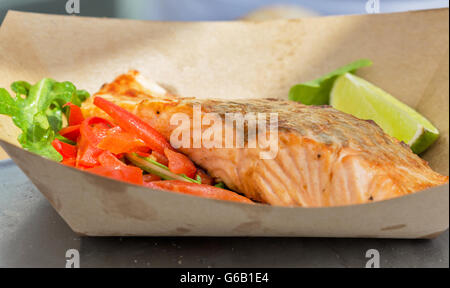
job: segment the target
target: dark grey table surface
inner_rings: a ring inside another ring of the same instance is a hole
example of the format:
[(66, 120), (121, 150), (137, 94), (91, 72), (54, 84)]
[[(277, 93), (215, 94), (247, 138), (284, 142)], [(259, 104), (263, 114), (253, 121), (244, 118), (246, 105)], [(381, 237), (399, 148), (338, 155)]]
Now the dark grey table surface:
[(365, 254), (368, 249), (376, 249), (380, 252), (381, 267), (449, 267), (449, 231), (432, 240), (343, 239), (293, 238), (168, 238), (161, 237), (147, 238), (102, 238), (80, 237), (73, 233), (46, 200), (11, 160), (2, 160), (0, 164), (0, 267), (64, 267), (66, 261), (65, 254), (68, 249), (79, 249), (81, 267), (364, 267), (366, 262)]

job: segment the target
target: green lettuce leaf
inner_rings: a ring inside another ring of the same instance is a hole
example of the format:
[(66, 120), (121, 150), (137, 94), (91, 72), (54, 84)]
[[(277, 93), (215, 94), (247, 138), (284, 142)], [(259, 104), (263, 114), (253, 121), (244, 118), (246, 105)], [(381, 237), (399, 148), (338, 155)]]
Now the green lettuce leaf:
[(0, 88), (0, 114), (11, 116), (18, 114), (20, 111), (17, 106), (15, 101), (10, 95), (6, 89), (2, 88)]
[(81, 107), (81, 105), (84, 101), (90, 97), (90, 95), (87, 91), (83, 90), (76, 90), (74, 94), (73, 94), (70, 102), (73, 104), (74, 104)]
[(360, 59), (349, 64), (345, 66), (341, 67), (330, 73), (317, 79), (304, 83), (293, 86), (290, 90), (289, 95), (289, 99), (293, 101), (299, 102), (306, 105), (329, 105), (329, 100), (330, 94), (333, 84), (337, 77), (346, 73), (353, 73), (358, 69), (363, 67), (372, 65), (371, 61), (367, 59)]
[(12, 91), (13, 91), (18, 95), (22, 95), (27, 96), (31, 87), (31, 84), (25, 81), (15, 81), (11, 86)]
[(62, 156), (55, 150), (51, 144), (54, 139), (58, 137), (58, 133), (63, 124), (63, 114), (68, 112), (68, 108), (63, 106), (69, 101), (76, 105), (81, 106), (82, 102), (88, 98), (89, 94), (83, 90), (77, 90), (75, 86), (69, 82), (58, 82), (49, 78), (44, 78), (34, 85), (24, 81), (19, 81), (12, 83), (11, 88), (16, 94), (15, 98), (10, 95), (6, 89), (0, 88), (0, 113), (12, 117), (13, 123), (23, 131), (17, 139), (24, 149), (41, 155), (47, 158), (58, 161), (62, 161)]

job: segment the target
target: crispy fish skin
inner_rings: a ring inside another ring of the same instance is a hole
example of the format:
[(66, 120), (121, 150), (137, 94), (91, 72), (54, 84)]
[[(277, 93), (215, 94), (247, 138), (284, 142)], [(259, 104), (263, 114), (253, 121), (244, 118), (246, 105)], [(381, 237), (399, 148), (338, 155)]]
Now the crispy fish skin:
[[(336, 206), (365, 203), (384, 200), (416, 192), (431, 187), (448, 183), (448, 177), (435, 172), (429, 166), (427, 162), (415, 155), (407, 145), (386, 134), (372, 121), (365, 121), (327, 106), (308, 106), (293, 102), (273, 99), (223, 100), (204, 100), (175, 97), (152, 83), (147, 81), (135, 70), (118, 77), (112, 83), (104, 85), (96, 95), (83, 104), (83, 114), (108, 117), (91, 103), (95, 96), (100, 96), (117, 104), (143, 118), (169, 139), (177, 125), (170, 125), (170, 118), (176, 113), (187, 113), (192, 120), (194, 104), (201, 105), (202, 117), (207, 113), (215, 113), (223, 119), (225, 114), (240, 112), (278, 113), (278, 153), (274, 159), (269, 160), (260, 158), (261, 148), (249, 148), (256, 139), (245, 141), (245, 148), (180, 148), (180, 150), (211, 175), (225, 182), (228, 187), (245, 195), (254, 200), (273, 205), (313, 207)], [(202, 132), (209, 127), (204, 126)]]

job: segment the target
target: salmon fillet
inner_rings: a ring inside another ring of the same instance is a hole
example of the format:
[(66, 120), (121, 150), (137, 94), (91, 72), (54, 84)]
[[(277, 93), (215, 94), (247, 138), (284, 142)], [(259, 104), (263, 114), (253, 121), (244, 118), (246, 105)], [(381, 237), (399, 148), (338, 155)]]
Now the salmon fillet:
[[(224, 118), (225, 113), (244, 113), (253, 112), (278, 114), (278, 127), (276, 140), (277, 154), (273, 159), (261, 159), (261, 152), (268, 150), (255, 145), (259, 138), (244, 139), (244, 147), (230, 148), (200, 147), (194, 149), (192, 138), (190, 148), (178, 148), (212, 176), (222, 181), (231, 189), (245, 195), (253, 200), (273, 205), (315, 207), (357, 204), (388, 199), (416, 192), (431, 187), (448, 183), (448, 177), (435, 172), (429, 167), (428, 163), (413, 153), (407, 145), (387, 135), (372, 121), (361, 120), (327, 106), (308, 106), (289, 101), (270, 99), (224, 100), (206, 100), (173, 96), (160, 86), (143, 78), (136, 70), (117, 77), (112, 83), (106, 84), (93, 96), (100, 96), (117, 104), (144, 119), (168, 139), (178, 126), (170, 124), (171, 117), (177, 113), (186, 113), (192, 120), (195, 105), (201, 105), (202, 118), (207, 113), (217, 113), (218, 117)], [(92, 97), (83, 104), (82, 109), (85, 116), (109, 117), (93, 105)], [(229, 131), (243, 130), (245, 137), (249, 132), (249, 127), (245, 124), (243, 128), (233, 126)], [(257, 133), (270, 133), (274, 128), (267, 124), (266, 132), (258, 130)], [(188, 128), (191, 139), (194, 133), (192, 127)], [(213, 126), (202, 126), (203, 132)]]

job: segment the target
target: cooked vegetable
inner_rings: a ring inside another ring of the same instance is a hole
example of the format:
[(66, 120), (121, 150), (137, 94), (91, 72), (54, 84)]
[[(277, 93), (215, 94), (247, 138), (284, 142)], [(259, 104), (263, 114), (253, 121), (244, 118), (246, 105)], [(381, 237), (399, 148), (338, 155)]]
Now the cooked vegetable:
[(192, 178), (194, 177), (197, 170), (195, 166), (189, 158), (182, 154), (174, 151), (170, 149), (166, 148), (164, 151), (166, 158), (167, 156), (168, 162), (168, 167), (170, 171), (176, 174), (184, 174), (189, 177)]
[(170, 170), (168, 167), (162, 164), (155, 161), (149, 157), (142, 157), (135, 153), (126, 154), (126, 158), (132, 163), (143, 170), (147, 172), (158, 176), (165, 180), (178, 180), (186, 182), (197, 183), (201, 183), (201, 179), (199, 178), (195, 180), (185, 175), (179, 175), (172, 172)]
[(132, 183), (132, 184), (143, 185), (142, 170), (136, 167), (130, 166), (125, 166), (119, 169), (108, 167), (102, 166), (98, 166), (92, 168), (86, 169), (86, 171), (117, 180)]
[(112, 168), (117, 169), (121, 169), (119, 168), (123, 167), (127, 165), (121, 161), (114, 155), (110, 152), (108, 151), (104, 151), (99, 155), (98, 160), (100, 165), (103, 166)]
[(82, 123), (84, 119), (82, 112), (79, 106), (77, 106), (69, 102), (70, 103), (66, 103), (63, 107), (69, 107), (68, 115), (68, 122), (69, 126), (78, 125)]
[(104, 151), (97, 146), (106, 135), (106, 130), (114, 126), (110, 122), (102, 118), (96, 117), (89, 117), (83, 121), (80, 127), (80, 135), (78, 145), (77, 166), (88, 167), (92, 167), (98, 165), (98, 156)]
[(143, 176), (143, 181), (145, 182), (160, 181), (161, 179), (162, 178), (158, 176), (153, 174), (146, 174), (144, 175)]
[(200, 179), (200, 183), (202, 184), (213, 185), (214, 183), (214, 179), (201, 169), (197, 169), (196, 175), (196, 179)]
[(62, 126), (62, 115), (65, 110), (63, 106), (69, 102), (81, 104), (89, 95), (86, 91), (78, 90), (71, 82), (57, 82), (53, 79), (45, 78), (34, 85), (24, 81), (19, 81), (15, 82), (11, 85), (11, 89), (16, 93), (15, 99), (8, 93), (6, 89), (0, 88), (0, 114), (11, 116), (14, 124), (22, 130), (22, 134), (17, 139), (24, 149), (41, 155), (52, 160), (61, 161), (63, 158), (55, 149), (52, 144), (56, 134)]
[(225, 189), (227, 189), (227, 187), (225, 183), (224, 182), (220, 182), (215, 185), (214, 186), (218, 188)]
[(116, 158), (110, 151), (104, 151), (99, 155), (98, 159), (100, 166), (95, 167), (87, 169), (87, 171), (118, 180), (128, 182), (135, 184), (142, 185), (143, 183), (143, 177), (142, 170), (137, 167), (127, 165)]
[(55, 137), (55, 139), (57, 139), (61, 141), (62, 142), (75, 146), (77, 144), (76, 141), (74, 141), (62, 136), (59, 134), (58, 133)]
[(254, 203), (247, 198), (236, 193), (231, 191), (204, 184), (190, 183), (182, 181), (174, 180), (170, 180), (168, 181), (157, 181), (145, 183), (143, 184), (147, 187), (155, 189), (159, 189), (177, 192), (214, 199), (223, 200), (246, 203)]
[(159, 163), (164, 164), (162, 165), (168, 166), (168, 160), (164, 154), (159, 153), (156, 151), (152, 151), (150, 155), (150, 157)]
[(80, 126), (82, 125), (74, 125), (72, 126), (68, 126), (59, 130), (59, 134), (64, 137), (72, 141), (75, 141), (75, 143), (80, 135)]
[(145, 143), (139, 139), (133, 134), (124, 131), (119, 127), (115, 127), (110, 129), (106, 132), (106, 136), (101, 140), (97, 147), (104, 150), (107, 150), (115, 154), (128, 153), (136, 151), (143, 151), (141, 152), (149, 151), (149, 149)]
[(69, 166), (76, 167), (76, 158), (66, 158), (68, 159), (64, 159), (59, 163)]
[(115, 123), (125, 131), (135, 134), (139, 138), (145, 142), (151, 149), (163, 154), (165, 148), (173, 149), (167, 140), (156, 130), (147, 123), (135, 115), (120, 107), (100, 97), (95, 97), (94, 104), (108, 114), (115, 122)]
[(317, 79), (304, 83), (293, 86), (290, 90), (289, 95), (289, 99), (307, 105), (328, 105), (329, 103), (330, 92), (332, 88), (333, 84), (337, 77), (344, 74), (349, 72), (353, 72), (360, 68), (372, 65), (371, 61), (367, 59), (360, 59), (349, 64), (345, 66), (341, 67), (330, 73)]
[(74, 146), (63, 142), (57, 139), (56, 139), (52, 141), (52, 145), (58, 153), (62, 155), (63, 159), (64, 160), (71, 159), (75, 159), (77, 154), (77, 148)]

